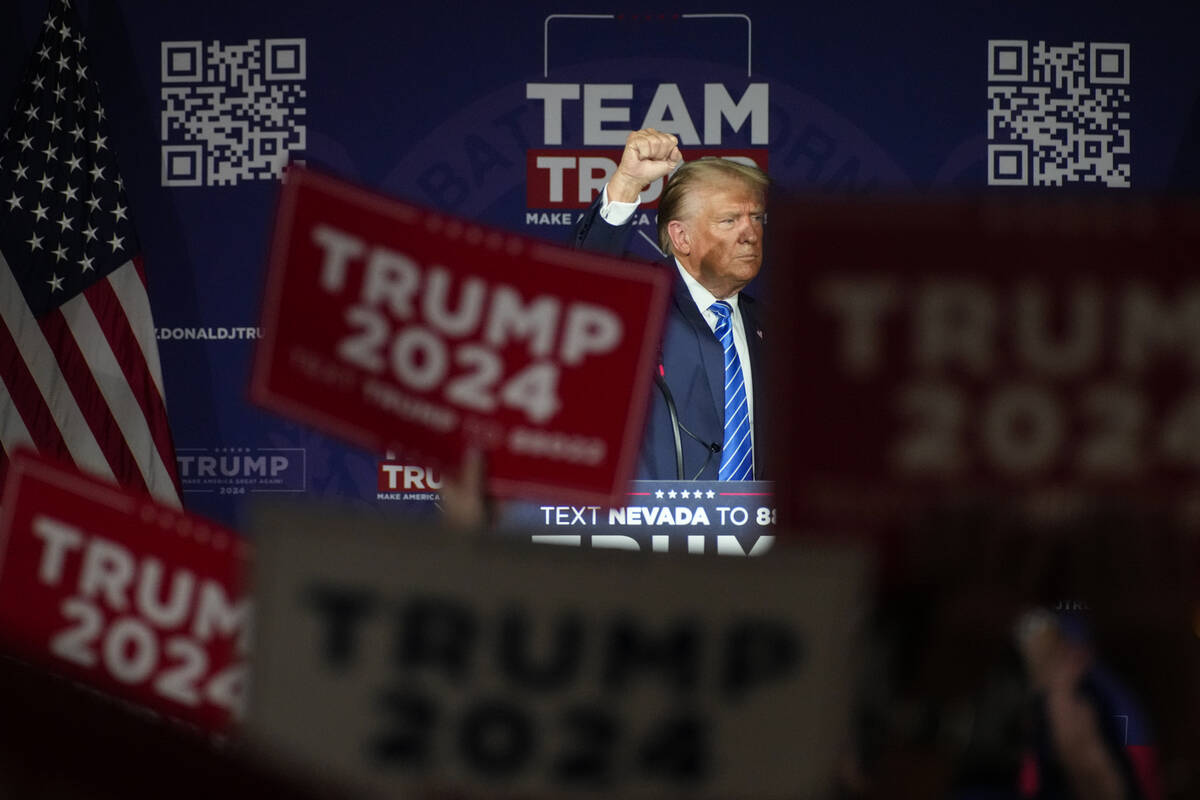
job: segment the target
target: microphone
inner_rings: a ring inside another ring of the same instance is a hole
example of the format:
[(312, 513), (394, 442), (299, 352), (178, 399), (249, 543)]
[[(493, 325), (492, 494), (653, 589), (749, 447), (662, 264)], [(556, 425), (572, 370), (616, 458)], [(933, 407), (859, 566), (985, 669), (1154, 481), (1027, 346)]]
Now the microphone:
[(655, 382), (663, 396), (671, 422), (673, 435), (677, 477), (680, 481), (684, 480), (681, 432), (686, 434), (695, 441), (705, 447), (707, 453), (704, 463), (690, 480), (697, 480), (710, 463), (712, 456), (721, 452), (723, 446), (719, 443), (703, 440), (680, 422), (676, 405), (668, 385), (665, 380), (665, 370), (660, 350), (658, 356), (658, 362), (654, 377)]
[(681, 428), (675, 403), (671, 392), (665, 380), (664, 369), (660, 354), (658, 366), (654, 376), (655, 382), (663, 396), (666, 403), (672, 427), (677, 479), (683, 481), (683, 458), (680, 432)]

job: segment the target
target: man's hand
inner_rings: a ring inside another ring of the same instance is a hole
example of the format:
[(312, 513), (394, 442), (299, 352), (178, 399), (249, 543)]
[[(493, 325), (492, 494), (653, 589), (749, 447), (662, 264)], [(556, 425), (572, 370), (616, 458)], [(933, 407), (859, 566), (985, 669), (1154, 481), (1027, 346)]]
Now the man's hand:
[(441, 500), (440, 507), (443, 514), (443, 521), (451, 528), (474, 531), (483, 529), (489, 521), (489, 499), (486, 494), (486, 471), (484, 454), (476, 447), (468, 447), (463, 456), (463, 462), (457, 475), (447, 475), (440, 490)]
[(670, 173), (683, 161), (676, 136), (649, 128), (632, 132), (627, 138), (625, 148), (616, 171), (608, 184), (608, 197), (610, 201), (637, 202), (640, 192), (652, 182)]

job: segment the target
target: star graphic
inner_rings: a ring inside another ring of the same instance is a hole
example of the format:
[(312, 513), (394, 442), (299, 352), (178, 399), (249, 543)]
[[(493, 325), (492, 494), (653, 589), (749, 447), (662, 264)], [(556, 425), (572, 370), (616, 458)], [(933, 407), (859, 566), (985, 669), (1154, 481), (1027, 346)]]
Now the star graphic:
[(38, 109), (34, 106), (30, 106), (25, 112), (27, 117), (27, 122), (38, 118), (37, 113)]
[(713, 490), (709, 489), (706, 494), (707, 499), (711, 499), (715, 497), (715, 493)]
[(96, 197), (93, 192), (89, 200), (84, 202), (90, 207), (93, 212), (98, 211), (101, 203), (100, 199)]
[(18, 180), (27, 179), (27, 167), (22, 164), (18, 164), (18, 166), (12, 169), (12, 171), (16, 177), (15, 179)]
[(123, 206), (118, 203), (112, 212), (116, 220), (127, 219), (126, 214), (127, 207)]
[(111, 246), (114, 253), (122, 247), (123, 237), (119, 237), (114, 233), (112, 237), (108, 242)]
[(33, 233), (30, 239), (25, 241), (31, 246), (31, 252), (41, 249), (41, 244), (42, 238), (35, 233)]
[(62, 279), (56, 275), (52, 275), (52, 277), (47, 283), (51, 288), (52, 292), (62, 290)]
[(31, 211), (33, 212), (38, 221), (43, 221), (46, 217), (46, 213), (49, 209), (45, 208), (39, 201), (38, 205)]
[(101, 137), (97, 132), (95, 139), (89, 141), (95, 147), (97, 151), (104, 149), (106, 149), (106, 137)]
[(10, 211), (14, 211), (21, 207), (21, 198), (14, 190), (12, 194), (6, 201), (10, 206)]
[(51, 128), (56, 131), (60, 129), (61, 118), (55, 113), (47, 122)]
[(67, 255), (67, 248), (60, 244), (54, 251), (52, 251), (55, 256), (56, 263), (60, 262), (66, 259)]
[(42, 151), (46, 156), (47, 161), (52, 160), (56, 160), (56, 148), (52, 146), (48, 145), (46, 149)]
[(69, 61), (64, 53), (57, 61), (57, 64), (60, 70), (68, 69), (69, 65)]
[(48, 174), (44, 173), (42, 178), (37, 181), (42, 187), (42, 191), (49, 191), (51, 187), (52, 181), (51, 177)]
[(676, 490), (671, 490), (667, 492), (668, 496), (668, 497), (672, 499), (676, 498), (677, 494)]
[(77, 190), (75, 187), (68, 185), (64, 190), (60, 190), (60, 193), (64, 195), (64, 202), (74, 201), (77, 200), (76, 195)]
[(81, 231), (82, 235), (89, 241), (91, 241), (95, 239), (98, 230), (89, 223), (87, 227)]
[(103, 179), (104, 168), (97, 164), (90, 171), (91, 176), (92, 174), (93, 181), (99, 181)]
[(82, 159), (78, 156), (73, 156), (72, 158), (68, 159), (66, 163), (70, 168), (71, 172), (81, 169), (81, 165)]
[(44, 76), (37, 76), (32, 83), (35, 87), (39, 90), (43, 88), (44, 80)]
[(661, 490), (656, 490), (655, 495), (656, 499), (662, 499), (664, 496), (664, 492), (660, 489)]
[(71, 134), (75, 141), (79, 141), (84, 136), (84, 129), (78, 124), (72, 129)]
[(92, 261), (94, 260), (90, 257), (86, 256), (78, 262), (83, 272), (87, 272), (93, 270)]
[(60, 224), (60, 233), (69, 230), (73, 230), (71, 223), (73, 222), (73, 218), (67, 216), (65, 212), (63, 212), (60, 219), (56, 224)]
[(691, 496), (690, 495), (688, 490), (685, 490), (681, 491), (680, 495), (683, 499), (687, 499)]
[(32, 149), (32, 136), (27, 135), (18, 141), (22, 147), (22, 151)]

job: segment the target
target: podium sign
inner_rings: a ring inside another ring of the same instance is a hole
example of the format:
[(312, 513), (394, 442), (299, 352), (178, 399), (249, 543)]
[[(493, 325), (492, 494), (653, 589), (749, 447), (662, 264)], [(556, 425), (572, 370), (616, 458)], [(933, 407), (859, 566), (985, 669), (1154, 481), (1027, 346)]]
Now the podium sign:
[(634, 481), (621, 507), (607, 509), (594, 505), (508, 504), (502, 511), (499, 528), (528, 537), (532, 542), (574, 547), (738, 556), (762, 556), (771, 550), (775, 542), (776, 513), (773, 481)]

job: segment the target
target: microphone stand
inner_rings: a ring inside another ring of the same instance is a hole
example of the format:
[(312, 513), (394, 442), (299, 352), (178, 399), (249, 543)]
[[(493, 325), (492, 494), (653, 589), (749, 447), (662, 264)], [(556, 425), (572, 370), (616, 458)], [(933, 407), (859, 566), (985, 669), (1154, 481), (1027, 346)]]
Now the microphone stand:
[(674, 446), (677, 479), (683, 482), (684, 478), (681, 431), (705, 447), (708, 453), (704, 462), (691, 480), (698, 479), (710, 462), (713, 455), (720, 453), (722, 448), (719, 443), (705, 441), (693, 433), (680, 422), (676, 405), (671, 392), (665, 380), (665, 371), (660, 357), (654, 379), (666, 403), (672, 427)]

